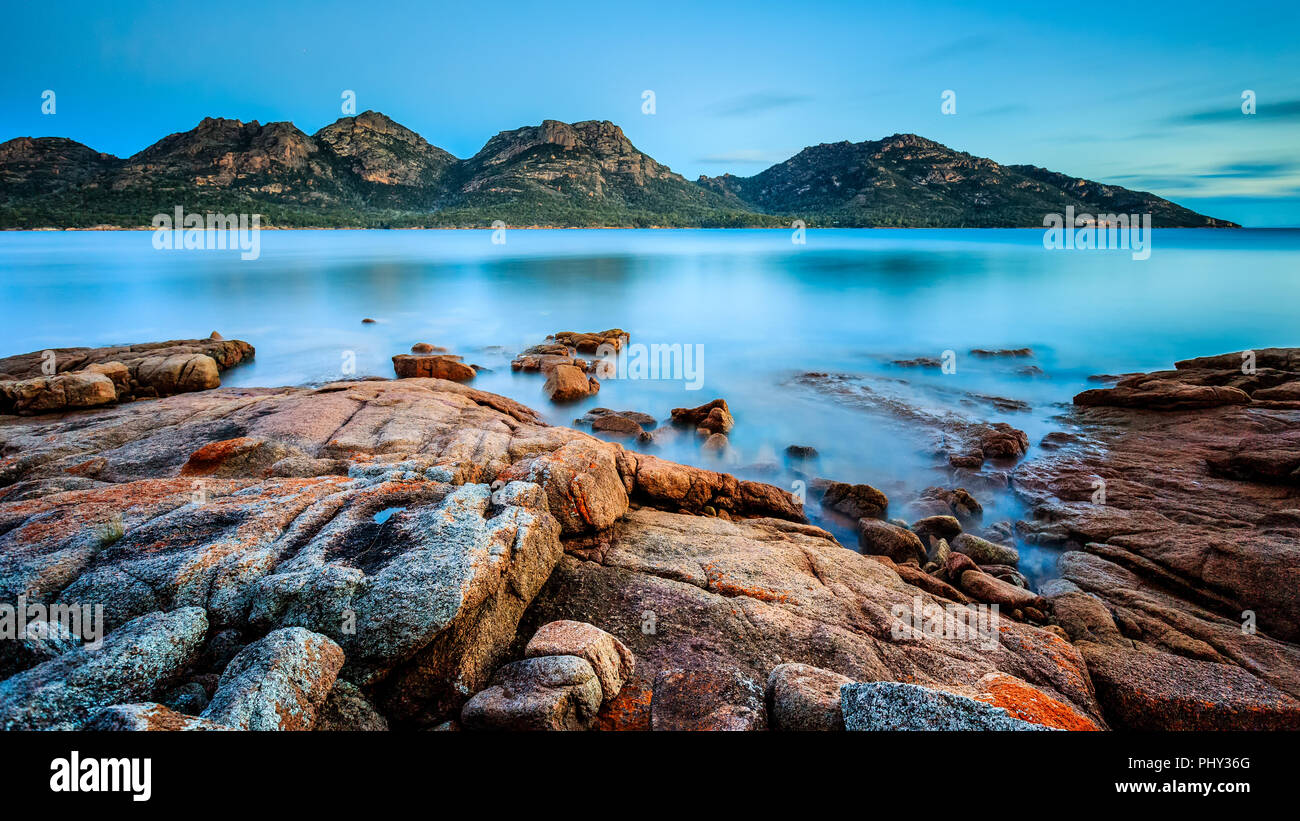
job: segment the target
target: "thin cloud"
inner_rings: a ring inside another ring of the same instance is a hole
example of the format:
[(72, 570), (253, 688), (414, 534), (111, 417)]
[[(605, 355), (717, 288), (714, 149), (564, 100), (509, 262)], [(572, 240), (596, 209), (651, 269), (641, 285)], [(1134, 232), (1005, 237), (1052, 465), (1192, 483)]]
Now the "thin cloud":
[(1258, 119), (1277, 121), (1293, 121), (1300, 120), (1300, 100), (1289, 100), (1273, 103), (1263, 100), (1257, 101), (1255, 115), (1244, 114), (1241, 109), (1241, 100), (1227, 100), (1223, 106), (1182, 115), (1174, 118), (1174, 122), (1189, 124), (1199, 124)]
[(807, 95), (776, 92), (760, 92), (730, 99), (717, 104), (714, 108), (714, 114), (726, 117), (739, 117), (750, 116), (805, 103), (813, 99)]
[(1300, 169), (1300, 162), (1287, 159), (1274, 161), (1241, 162), (1224, 164), (1206, 173), (1200, 174), (1201, 178), (1209, 179), (1228, 178), (1252, 178), (1264, 176), (1271, 176), (1288, 175)]

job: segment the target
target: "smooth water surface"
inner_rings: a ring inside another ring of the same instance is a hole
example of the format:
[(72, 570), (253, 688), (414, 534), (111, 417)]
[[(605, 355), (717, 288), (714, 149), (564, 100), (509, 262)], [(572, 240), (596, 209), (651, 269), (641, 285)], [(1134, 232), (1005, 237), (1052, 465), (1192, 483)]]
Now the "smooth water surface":
[[(486, 368), (473, 385), (518, 399), (563, 425), (594, 406), (643, 411), (664, 419), (671, 408), (726, 397), (738, 422), (726, 457), (704, 454), (690, 434), (657, 449), (666, 457), (791, 486), (797, 477), (781, 455), (788, 444), (813, 445), (822, 455), (809, 475), (874, 484), (902, 503), (930, 484), (952, 484), (936, 449), (936, 431), (884, 409), (832, 397), (791, 381), (807, 371), (849, 375), (876, 393), (933, 413), (1012, 423), (1037, 443), (1090, 375), (1165, 368), (1177, 359), (1248, 348), (1300, 345), (1300, 231), (1157, 230), (1149, 260), (1134, 260), (1127, 251), (1045, 250), (1037, 230), (811, 230), (801, 246), (784, 230), (509, 230), (504, 244), (493, 244), (491, 231), (263, 231), (260, 258), (243, 262), (236, 251), (155, 251), (148, 232), (0, 232), (0, 356), (47, 348), (202, 337), (214, 330), (256, 346), (256, 361), (223, 374), (224, 385), (299, 385), (364, 375), (393, 376), (390, 357), (421, 341), (443, 346)], [(606, 380), (599, 396), (575, 406), (554, 406), (541, 394), (543, 377), (509, 370), (513, 354), (559, 330), (626, 328), (633, 343), (703, 345), (702, 388), (688, 391), (685, 380)], [(954, 351), (957, 373), (894, 365), (893, 360), (942, 356)], [(1033, 359), (977, 359), (969, 349), (1028, 347)], [(1019, 512), (1011, 498), (985, 498), (990, 521)], [(1021, 400), (1031, 409), (1006, 412), (980, 396)], [(1023, 569), (1033, 578), (1050, 572), (1032, 550)]]

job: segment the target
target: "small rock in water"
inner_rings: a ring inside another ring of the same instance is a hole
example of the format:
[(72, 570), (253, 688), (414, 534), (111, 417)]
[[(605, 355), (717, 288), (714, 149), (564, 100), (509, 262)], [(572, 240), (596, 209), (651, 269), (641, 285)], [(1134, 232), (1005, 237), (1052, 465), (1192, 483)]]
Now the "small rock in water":
[(839, 482), (831, 482), (826, 488), (821, 501), (822, 506), (844, 514), (853, 518), (876, 518), (882, 516), (890, 501), (884, 493), (867, 484), (850, 484)]
[(1018, 566), (1020, 557), (1018, 551), (1011, 547), (997, 544), (969, 533), (962, 533), (951, 540), (951, 546), (955, 551), (969, 555), (977, 564), (986, 565), (1001, 565)]
[(589, 377), (579, 368), (569, 365), (558, 365), (548, 373), (543, 390), (553, 402), (570, 402), (580, 400), (598, 392), (601, 385), (596, 379)]
[(368, 317), (361, 320), (363, 324), (375, 324), (376, 320)]
[(674, 408), (671, 412), (673, 422), (680, 425), (691, 426), (708, 433), (728, 433), (734, 426), (735, 422), (724, 399), (717, 399), (695, 408)]
[(973, 349), (969, 352), (973, 356), (984, 358), (1016, 358), (1033, 357), (1033, 352), (1031, 348), (1025, 347), (1014, 349)]
[(394, 368), (398, 378), (431, 378), (446, 379), (459, 382), (473, 379), (477, 372), (474, 367), (465, 364), (460, 356), (445, 354), (399, 354), (392, 357)]
[(961, 524), (954, 516), (940, 515), (920, 519), (912, 524), (911, 530), (919, 536), (924, 544), (929, 544), (932, 538), (951, 540), (962, 532)]
[(798, 460), (811, 460), (819, 457), (819, 451), (813, 446), (789, 445), (785, 450), (786, 454), (793, 459)]
[(919, 565), (925, 563), (926, 551), (919, 538), (911, 531), (877, 519), (864, 518), (859, 521), (859, 542), (864, 553), (887, 556), (896, 562), (901, 563), (911, 560), (916, 561)]
[(708, 436), (704, 443), (701, 445), (701, 449), (705, 452), (719, 455), (724, 454), (729, 450), (729, 441), (726, 435), (721, 433), (715, 433)]

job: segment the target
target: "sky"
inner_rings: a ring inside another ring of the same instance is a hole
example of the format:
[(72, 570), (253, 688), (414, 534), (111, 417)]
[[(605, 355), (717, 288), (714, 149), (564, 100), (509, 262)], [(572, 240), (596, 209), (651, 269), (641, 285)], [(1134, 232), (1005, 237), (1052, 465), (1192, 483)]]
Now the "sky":
[[(11, 4), (0, 40), (0, 141), (19, 136), (63, 136), (119, 156), (129, 156), (168, 134), (188, 130), (208, 115), (264, 122), (288, 119), (309, 134), (340, 117), (343, 91), (355, 92), (357, 111), (379, 110), (459, 157), (471, 156), (495, 133), (545, 120), (613, 120), (638, 148), (686, 176), (756, 173), (810, 145), (912, 132), (1004, 164), (1023, 163), (1158, 194), (1199, 211), (1254, 226), (1300, 226), (1300, 2), (1207, 3), (1200, 0), (1112, 5), (1027, 2), (726, 2), (577, 3), (302, 2), (50, 2)], [(54, 91), (55, 113), (42, 113), (42, 94)], [(1254, 92), (1255, 114), (1242, 113), (1245, 91)], [(955, 114), (941, 111), (946, 91), (954, 92)], [(654, 113), (645, 113), (645, 91), (654, 92)]]

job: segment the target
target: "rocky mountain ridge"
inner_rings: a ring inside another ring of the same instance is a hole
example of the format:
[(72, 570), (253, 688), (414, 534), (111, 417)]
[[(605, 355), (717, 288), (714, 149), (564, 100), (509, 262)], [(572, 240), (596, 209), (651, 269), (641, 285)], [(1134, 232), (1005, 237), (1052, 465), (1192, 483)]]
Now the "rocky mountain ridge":
[(190, 211), (261, 212), (264, 225), (287, 227), (485, 227), (497, 220), (522, 226), (729, 227), (789, 225), (794, 218), (816, 227), (1041, 227), (1044, 214), (1063, 212), (1069, 206), (1087, 213), (1151, 213), (1157, 227), (1225, 227), (1233, 224), (1201, 215), (1156, 196), (1023, 165), (1003, 166), (909, 133), (861, 143), (843, 142), (813, 146), (751, 178), (725, 176), (689, 181), (636, 148), (617, 125), (607, 121), (560, 122), (554, 120), (497, 134), (477, 153), (463, 161), (377, 111), (339, 119), (309, 136), (291, 123), (206, 118), (190, 131), (172, 134), (127, 159), (112, 157), (68, 139), (22, 137), (0, 144), (0, 228), (140, 226), (180, 204)]

